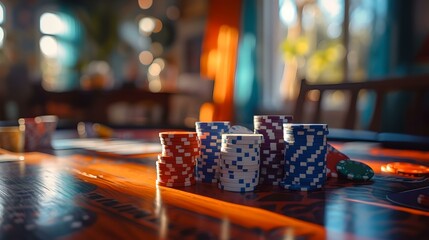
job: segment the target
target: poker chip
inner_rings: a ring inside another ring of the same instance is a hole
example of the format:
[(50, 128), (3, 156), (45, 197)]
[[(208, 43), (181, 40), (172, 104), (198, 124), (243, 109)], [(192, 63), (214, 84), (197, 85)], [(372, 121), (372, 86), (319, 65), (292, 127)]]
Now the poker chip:
[(245, 185), (241, 187), (236, 187), (220, 184), (222, 183), (218, 183), (218, 187), (222, 190), (224, 190), (234, 192), (248, 192), (256, 190), (254, 186), (246, 187)]
[(173, 131), (171, 132), (160, 132), (159, 135), (162, 148), (161, 154), (159, 154), (156, 164), (157, 175), (157, 179), (156, 183), (159, 185), (169, 187), (181, 187), (195, 185), (195, 166), (199, 157), (200, 157), (201, 151), (199, 147), (198, 136), (196, 132), (178, 131)]
[(197, 162), (197, 180), (202, 182), (211, 183), (218, 183), (219, 172), (220, 154), (222, 143), (222, 134), (229, 132), (230, 128), (230, 123), (226, 121), (216, 121), (214, 122), (197, 122), (195, 123), (197, 135), (199, 139), (200, 143), (201, 155)]
[(293, 117), (289, 115), (254, 115), (254, 132), (263, 135), (263, 141), (260, 148), (261, 153), (260, 178), (260, 184), (267, 185), (278, 185), (284, 176), (284, 165), (285, 143), (283, 132), (283, 123), (290, 123), (293, 119)]
[(344, 178), (351, 180), (358, 181), (367, 181), (371, 179), (374, 175), (374, 172), (372, 168), (365, 164), (361, 162), (350, 160), (343, 160), (339, 161), (336, 167), (338, 174), (339, 177)]
[(296, 191), (312, 191), (319, 190), (323, 188), (323, 186), (322, 184), (318, 184), (314, 186), (305, 185), (299, 184), (289, 184), (282, 182), (280, 182), (280, 186), (286, 189)]
[(164, 156), (161, 154), (159, 154), (158, 157), (158, 162), (169, 164), (182, 165), (182, 164), (191, 165), (195, 165), (195, 164), (197, 161), (197, 157), (189, 156), (191, 157), (175, 156)]
[(282, 125), (284, 128), (283, 130), (285, 142), (284, 169), (284, 177), (279, 186), (289, 190), (304, 191), (310, 191), (320, 189), (325, 185), (327, 176), (326, 162), (327, 156), (327, 140), (328, 129), (326, 124), (296, 124), (286, 123)]
[(223, 134), (220, 155), (219, 182), (218, 187), (223, 190), (237, 192), (242, 192), (253, 191), (259, 182), (260, 147), (259, 143), (260, 143), (263, 136), (259, 134), (239, 133), (237, 134)]
[(171, 187), (185, 187), (194, 185), (196, 183), (195, 181), (191, 181), (178, 183), (173, 183), (163, 182), (158, 180), (157, 179), (156, 184), (160, 186)]
[(419, 177), (425, 176), (429, 176), (429, 167), (427, 166), (422, 165), (418, 164), (403, 162), (394, 162), (386, 164), (385, 168), (390, 172), (399, 174), (404, 175)]
[(327, 147), (328, 152), (327, 153), (327, 161), (326, 165), (327, 169), (327, 176), (329, 177), (333, 177), (337, 178), (338, 176), (337, 169), (336, 171), (336, 166), (340, 160), (346, 160), (350, 159), (348, 156), (342, 153), (332, 146), (333, 145), (328, 144)]
[(252, 134), (253, 132), (249, 129), (243, 126), (239, 125), (233, 125), (235, 126), (231, 126), (228, 132), (228, 133), (233, 134)]

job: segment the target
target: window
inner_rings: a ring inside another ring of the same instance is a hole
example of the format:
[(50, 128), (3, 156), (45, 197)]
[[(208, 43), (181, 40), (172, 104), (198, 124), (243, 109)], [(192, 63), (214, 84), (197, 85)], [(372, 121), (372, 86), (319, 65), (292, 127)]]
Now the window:
[[(262, 52), (264, 75), (263, 86), (263, 109), (286, 112), (291, 113), (298, 93), (299, 83), (302, 78), (315, 83), (337, 83), (345, 81), (362, 81), (368, 77), (368, 61), (372, 43), (375, 39), (374, 32), (383, 31), (387, 5), (385, 0), (376, 2), (369, 0), (314, 0), (308, 1), (280, 0), (278, 1), (264, 1), (262, 36), (264, 44)], [(325, 105), (336, 108), (341, 107), (345, 97), (340, 93), (331, 93), (326, 99)]]
[(74, 18), (65, 13), (53, 11), (41, 13), (39, 25), (41, 36), (39, 40), (39, 46), (41, 54), (41, 67), (43, 78), (42, 86), (46, 89), (52, 91), (62, 91), (72, 89), (78, 84), (78, 74), (76, 68), (75, 68), (79, 58), (79, 52), (77, 48), (80, 37), (80, 29)]

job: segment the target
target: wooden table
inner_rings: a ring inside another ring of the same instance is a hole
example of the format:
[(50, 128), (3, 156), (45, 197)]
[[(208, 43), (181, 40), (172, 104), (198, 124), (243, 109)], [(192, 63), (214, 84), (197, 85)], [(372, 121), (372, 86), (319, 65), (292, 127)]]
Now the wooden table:
[[(429, 235), (429, 212), (398, 205), (387, 200), (385, 195), (428, 186), (428, 180), (401, 182), (379, 173), (380, 165), (388, 161), (402, 160), (429, 163), (429, 152), (381, 149), (376, 144), (360, 143), (334, 144), (355, 159), (368, 163), (378, 172), (372, 182), (358, 183), (335, 179), (330, 179), (324, 190), (312, 192), (287, 191), (276, 187), (260, 187), (256, 191), (247, 193), (236, 193), (219, 190), (215, 184), (198, 183), (194, 186), (178, 188), (157, 187), (155, 183), (156, 175), (154, 154), (132, 158), (102, 156), (93, 152), (78, 150), (70, 150), (24, 153), (25, 161), (0, 163), (0, 239), (274, 239), (427, 239)], [(157, 141), (156, 132), (147, 132), (142, 135), (153, 141)]]

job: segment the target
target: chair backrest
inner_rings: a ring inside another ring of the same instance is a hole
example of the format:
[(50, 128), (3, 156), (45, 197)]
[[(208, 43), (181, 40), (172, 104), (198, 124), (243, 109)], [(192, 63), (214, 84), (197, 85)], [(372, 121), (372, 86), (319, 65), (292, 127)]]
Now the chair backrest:
[(308, 93), (313, 90), (319, 91), (319, 98), (316, 103), (316, 108), (310, 117), (310, 121), (316, 123), (321, 122), (322, 106), (322, 100), (326, 91), (335, 90), (341, 90), (350, 94), (350, 98), (343, 123), (341, 127), (347, 129), (354, 129), (357, 117), (357, 104), (360, 91), (367, 90), (374, 92), (376, 95), (374, 106), (374, 110), (367, 130), (376, 131), (381, 131), (382, 110), (386, 95), (391, 92), (404, 91), (412, 93), (412, 98), (409, 104), (407, 115), (407, 133), (420, 133), (422, 126), (426, 127), (426, 132), (429, 132), (429, 123), (422, 122), (423, 107), (426, 93), (429, 92), (429, 75), (422, 75), (418, 76), (413, 76), (378, 79), (362, 82), (351, 82), (335, 84), (310, 84), (304, 79), (302, 80), (299, 94), (294, 111), (294, 119), (298, 122), (302, 122), (304, 118), (304, 108)]

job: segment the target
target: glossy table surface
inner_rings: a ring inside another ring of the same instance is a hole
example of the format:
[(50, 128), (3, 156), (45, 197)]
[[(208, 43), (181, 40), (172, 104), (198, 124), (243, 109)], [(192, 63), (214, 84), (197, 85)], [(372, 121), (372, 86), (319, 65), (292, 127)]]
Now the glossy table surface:
[[(393, 203), (387, 199), (387, 195), (413, 189), (429, 187), (429, 181), (425, 179), (399, 178), (379, 172), (381, 164), (394, 161), (418, 162), (429, 166), (429, 151), (394, 150), (381, 148), (375, 143), (356, 142), (344, 143), (331, 143), (354, 159), (362, 161), (372, 166), (376, 173), (372, 181), (362, 183), (330, 178), (324, 190), (311, 192), (288, 191), (277, 187), (263, 186), (253, 192), (237, 193), (219, 190), (215, 184), (198, 183), (194, 186), (177, 188), (158, 187), (155, 183), (156, 175), (155, 163), (157, 154), (152, 154), (130, 157), (106, 155), (84, 150), (49, 150), (41, 152), (28, 152), (20, 155), (25, 156), (23, 161), (0, 163), (0, 239), (429, 239), (429, 210), (408, 207)], [(154, 142), (158, 140), (156, 131), (144, 131), (138, 137)]]

